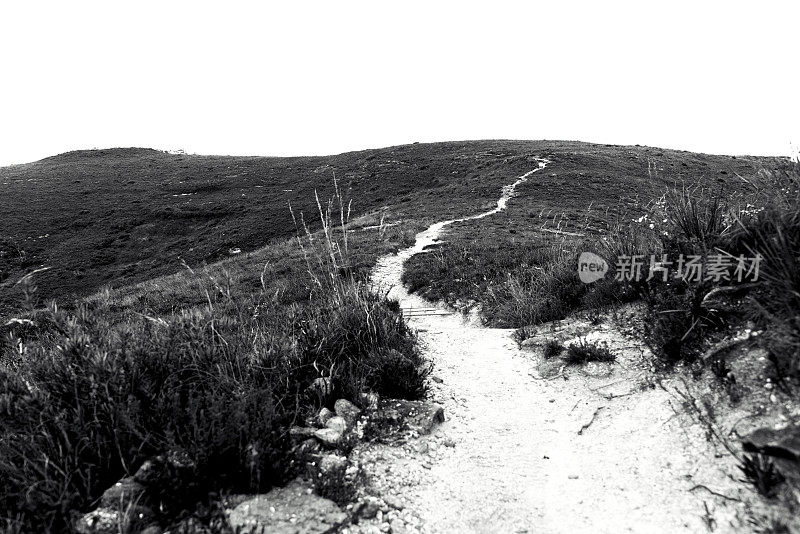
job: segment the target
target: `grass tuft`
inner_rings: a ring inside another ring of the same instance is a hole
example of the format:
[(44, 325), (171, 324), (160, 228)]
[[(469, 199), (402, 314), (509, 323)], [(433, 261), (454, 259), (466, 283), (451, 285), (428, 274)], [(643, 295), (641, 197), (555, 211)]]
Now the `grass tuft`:
[(565, 363), (578, 365), (590, 362), (612, 362), (616, 360), (615, 355), (610, 351), (605, 343), (599, 344), (582, 339), (576, 343), (571, 343), (562, 358)]

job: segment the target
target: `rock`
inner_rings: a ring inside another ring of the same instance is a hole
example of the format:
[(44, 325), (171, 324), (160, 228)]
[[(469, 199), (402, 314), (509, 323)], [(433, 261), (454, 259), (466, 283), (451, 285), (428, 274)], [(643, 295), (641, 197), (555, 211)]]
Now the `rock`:
[(309, 391), (313, 394), (317, 395), (320, 400), (324, 402), (329, 399), (333, 392), (333, 387), (332, 380), (328, 377), (321, 377), (314, 380), (306, 390)]
[(403, 510), (404, 508), (403, 502), (400, 498), (393, 495), (382, 495), (383, 501), (391, 508), (398, 510)]
[(273, 534), (317, 534), (333, 532), (346, 521), (347, 515), (332, 501), (308, 492), (310, 488), (297, 479), (285, 487), (275, 489), (264, 495), (259, 495), (240, 504), (229, 513), (228, 518), (233, 532), (240, 528), (242, 532), (266, 532)]
[(134, 481), (146, 487), (158, 487), (168, 481), (169, 487), (175, 489), (190, 485), (195, 478), (196, 463), (185, 451), (174, 450), (145, 461), (136, 472), (133, 477)]
[(357, 513), (359, 517), (366, 519), (371, 519), (376, 517), (380, 510), (381, 504), (379, 500), (372, 497), (367, 497), (360, 505), (357, 509)]
[(334, 454), (328, 454), (321, 457), (318, 462), (319, 471), (324, 477), (344, 473), (347, 468), (347, 459), (346, 457)]
[(395, 519), (390, 522), (390, 527), (392, 534), (404, 534), (409, 531), (407, 531), (405, 524), (401, 519)]
[(145, 486), (136, 481), (134, 477), (125, 477), (106, 490), (103, 494), (101, 498), (100, 506), (110, 509), (125, 510), (132, 504), (136, 504), (143, 499), (145, 491)]
[(314, 436), (317, 429), (310, 427), (304, 427), (294, 426), (290, 428), (290, 436), (294, 439), (299, 441), (307, 439)]
[(80, 534), (117, 534), (121, 531), (127, 531), (128, 528), (125, 516), (117, 510), (112, 510), (101, 508), (82, 516), (75, 524), (75, 530)]
[(155, 519), (154, 513), (148, 508), (142, 506), (132, 505), (124, 510), (109, 508), (101, 506), (94, 511), (83, 515), (75, 524), (75, 530), (81, 534), (119, 534), (120, 532), (139, 531), (145, 526), (153, 523)]
[(326, 421), (326, 428), (335, 430), (339, 431), (343, 433), (349, 427), (348, 423), (346, 419), (340, 416), (335, 416)]
[(320, 430), (315, 431), (314, 436), (321, 442), (325, 445), (329, 447), (334, 448), (339, 444), (343, 435), (343, 431), (331, 428), (318, 429)]
[(166, 456), (166, 463), (169, 468), (177, 472), (185, 473), (193, 470), (197, 467), (195, 462), (188, 453), (182, 450), (170, 450)]
[(335, 416), (335, 413), (326, 407), (322, 407), (317, 416), (317, 421), (320, 426), (324, 427), (329, 419)]
[(728, 313), (737, 311), (741, 306), (741, 301), (753, 287), (759, 283), (748, 283), (729, 286), (722, 286), (714, 288), (706, 294), (701, 302), (700, 306), (705, 309)]
[(158, 483), (163, 475), (164, 467), (164, 459), (163, 457), (159, 459), (146, 460), (135, 473), (134, 478), (135, 481), (146, 486)]
[(163, 531), (159, 526), (155, 525), (151, 525), (140, 532), (140, 534), (161, 534), (164, 532)]
[(382, 419), (394, 423), (403, 423), (407, 425), (409, 429), (417, 431), (420, 434), (429, 434), (435, 425), (444, 422), (444, 411), (443, 407), (437, 404), (420, 401), (392, 400), (378, 415), (378, 419)]
[(340, 399), (335, 402), (334, 409), (336, 415), (343, 418), (349, 426), (353, 425), (356, 421), (362, 410), (346, 399)]
[(775, 430), (771, 428), (761, 428), (754, 431), (749, 435), (742, 439), (742, 444), (745, 451), (750, 452), (759, 452), (771, 456), (791, 460), (796, 462), (800, 462), (800, 426), (790, 426), (780, 430)]

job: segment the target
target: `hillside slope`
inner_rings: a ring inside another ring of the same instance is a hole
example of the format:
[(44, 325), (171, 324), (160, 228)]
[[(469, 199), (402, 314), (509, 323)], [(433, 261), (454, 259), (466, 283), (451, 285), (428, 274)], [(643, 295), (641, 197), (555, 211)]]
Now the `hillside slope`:
[[(122, 286), (179, 270), (181, 258), (192, 266), (217, 260), (237, 249), (248, 251), (296, 234), (289, 206), (308, 215), (316, 212), (315, 190), (323, 200), (333, 195), (333, 172), (352, 204), (353, 217), (385, 208), (388, 218), (427, 220), (435, 213), (436, 217), (462, 216), (484, 203), (493, 202), (499, 189), (512, 177), (528, 170), (535, 155), (552, 159), (549, 177), (534, 190), (541, 206), (581, 208), (585, 204), (618, 204), (622, 197), (646, 195), (670, 180), (717, 183), (722, 187), (738, 187), (743, 183), (735, 174), (747, 175), (767, 160), (760, 158), (717, 156), (640, 147), (623, 147), (559, 141), (471, 141), (397, 146), (331, 156), (282, 158), (205, 156), (174, 154), (140, 148), (75, 151), (23, 165), (0, 168), (0, 285), (0, 302), (16, 299), (9, 287), (23, 274), (44, 265), (52, 268), (36, 278), (41, 297), (66, 299), (88, 295), (104, 285)], [(665, 170), (657, 181), (648, 178), (648, 164)]]

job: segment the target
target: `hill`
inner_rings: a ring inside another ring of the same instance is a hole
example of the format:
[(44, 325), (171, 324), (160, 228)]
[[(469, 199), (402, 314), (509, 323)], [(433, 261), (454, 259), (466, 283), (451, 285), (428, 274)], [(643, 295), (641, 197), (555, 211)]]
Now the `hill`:
[[(123, 286), (179, 270), (182, 259), (191, 266), (218, 260), (239, 249), (246, 252), (296, 234), (289, 206), (308, 215), (316, 212), (315, 190), (321, 199), (331, 198), (334, 172), (347, 198), (352, 199), (353, 217), (384, 211), (388, 217), (424, 222), (431, 217), (463, 216), (484, 203), (494, 202), (498, 190), (512, 178), (529, 169), (533, 155), (552, 159), (547, 178), (523, 193), (533, 195), (541, 207), (562, 207), (579, 210), (587, 206), (619, 205), (621, 200), (644, 196), (673, 179), (736, 188), (744, 184), (735, 174), (748, 175), (767, 160), (761, 158), (717, 156), (643, 147), (628, 147), (557, 141), (473, 141), (426, 144), (415, 144), (326, 156), (304, 157), (236, 157), (175, 154), (140, 148), (74, 151), (27, 164), (0, 168), (0, 186), (4, 196), (0, 208), (0, 300), (14, 299), (10, 287), (22, 274), (46, 265), (52, 268), (36, 278), (41, 297), (67, 299), (91, 294), (104, 285)], [(648, 178), (648, 168), (662, 169), (655, 181)]]

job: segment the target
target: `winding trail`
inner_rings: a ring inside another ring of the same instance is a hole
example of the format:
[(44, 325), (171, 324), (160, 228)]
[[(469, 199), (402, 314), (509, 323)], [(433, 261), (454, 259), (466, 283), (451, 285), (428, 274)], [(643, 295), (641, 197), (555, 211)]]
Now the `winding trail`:
[[(580, 334), (606, 341), (619, 359), (611, 368), (549, 369), (535, 351), (519, 349), (510, 336), (511, 330), (485, 328), (456, 314), (409, 314), (407, 320), (418, 332), (423, 351), (435, 364), (432, 398), (444, 406), (447, 419), (434, 435), (419, 438), (425, 447), (409, 446), (413, 461), (385, 446), (371, 456), (380, 467), (372, 479), (375, 492), (404, 501), (406, 510), (414, 510), (415, 521), (405, 524), (406, 531), (454, 533), (597, 532), (708, 532), (708, 514), (713, 514), (717, 533), (730, 530), (736, 504), (692, 488), (700, 483), (721, 493), (737, 496), (740, 486), (725, 475), (736, 470), (726, 459), (714, 458), (718, 451), (706, 441), (702, 428), (673, 410), (674, 399), (663, 389), (642, 387), (645, 363), (642, 351), (610, 326), (595, 327), (579, 321), (561, 322), (561, 336), (568, 340)], [(505, 188), (496, 208), (468, 218), (439, 222), (417, 235), (416, 245), (379, 260), (372, 279), (406, 310), (437, 306), (406, 291), (401, 282), (403, 262), (439, 239), (444, 228), (453, 222), (484, 218), (502, 210), (515, 193), (516, 186), (547, 165), (542, 159), (538, 167)], [(401, 523), (392, 523), (392, 532), (403, 532)]]

